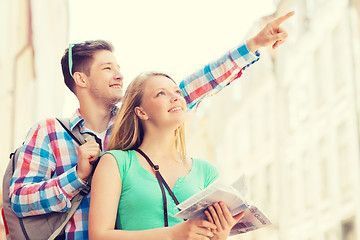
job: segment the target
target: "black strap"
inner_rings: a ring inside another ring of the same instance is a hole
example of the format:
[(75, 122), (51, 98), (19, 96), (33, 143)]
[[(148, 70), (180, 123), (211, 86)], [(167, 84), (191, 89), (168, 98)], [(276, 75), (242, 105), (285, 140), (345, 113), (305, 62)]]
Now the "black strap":
[(79, 145), (83, 145), (82, 144), (78, 138), (77, 140), (77, 136), (76, 138), (73, 133), (61, 122), (57, 117), (56, 119), (66, 131)]
[[(92, 165), (93, 165), (93, 169), (91, 173), (88, 178), (87, 182), (87, 186), (81, 188), (80, 193), (81, 195), (86, 196), (90, 192), (92, 176), (96, 167), (98, 163), (99, 158), (98, 160), (94, 161)], [(81, 146), (82, 144), (80, 140), (76, 137), (60, 119), (56, 118), (56, 119), (71, 137)], [(101, 146), (101, 139), (100, 141), (100, 148)]]
[(20, 225), (21, 228), (24, 235), (26, 239), (27, 240), (31, 240), (28, 235), (23, 222), (23, 218), (18, 218)]
[(176, 203), (177, 206), (179, 203), (179, 202), (169, 186), (168, 185), (164, 178), (162, 176), (159, 170), (159, 165), (154, 165), (152, 161), (150, 159), (143, 151), (139, 149), (134, 149), (145, 158), (149, 164), (154, 170), (155, 171), (155, 175), (159, 184), (162, 194), (163, 203), (164, 215), (164, 224), (166, 228), (168, 225), (168, 220), (167, 205), (167, 201), (165, 191), (163, 185), (164, 185), (167, 190), (175, 203)]

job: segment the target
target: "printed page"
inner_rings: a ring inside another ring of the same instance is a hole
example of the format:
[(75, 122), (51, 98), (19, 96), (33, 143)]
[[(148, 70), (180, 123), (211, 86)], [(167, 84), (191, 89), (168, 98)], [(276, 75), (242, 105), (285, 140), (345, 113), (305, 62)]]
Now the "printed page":
[(231, 186), (223, 184), (219, 179), (202, 191), (194, 195), (177, 206), (181, 211), (177, 213), (174, 217), (186, 219), (206, 219), (206, 215), (204, 213), (208, 206), (212, 205), (213, 203), (223, 201), (228, 207), (232, 215), (235, 215), (247, 209), (247, 207), (242, 198), (240, 193), (235, 189)]
[(202, 191), (194, 195), (177, 206), (181, 210), (173, 217), (179, 218), (196, 220), (194, 219), (207, 219), (204, 212), (212, 203), (223, 201), (228, 206), (229, 210), (233, 216), (245, 210), (246, 210), (244, 217), (231, 229), (230, 235), (234, 235), (249, 232), (272, 224), (268, 218), (256, 207), (246, 205), (243, 197), (247, 192), (247, 181), (245, 175), (241, 175), (231, 186), (224, 183), (219, 179), (215, 181)]
[(256, 207), (254, 206), (250, 206), (248, 210), (246, 210), (246, 212), (244, 216), (231, 230), (230, 235), (234, 235), (244, 233), (268, 226), (272, 224), (268, 218)]

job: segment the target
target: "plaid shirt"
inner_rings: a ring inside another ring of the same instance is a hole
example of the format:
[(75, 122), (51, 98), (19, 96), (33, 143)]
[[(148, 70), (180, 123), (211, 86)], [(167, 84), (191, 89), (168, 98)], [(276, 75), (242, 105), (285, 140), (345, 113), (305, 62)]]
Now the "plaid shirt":
[[(76, 174), (78, 144), (74, 141), (55, 119), (48, 119), (34, 125), (29, 132), (20, 153), (16, 170), (11, 181), (10, 194), (12, 208), (19, 217), (23, 217), (53, 212), (61, 212), (70, 209), (71, 205), (70, 201), (84, 184)], [(245, 43), (231, 50), (221, 58), (208, 64), (182, 81), (180, 87), (190, 109), (197, 105), (204, 97), (213, 95), (236, 79), (240, 77), (244, 69), (258, 60), (259, 54), (254, 55), (248, 49)], [(90, 200), (90, 193), (83, 200), (73, 216), (65, 228), (66, 239), (88, 239), (88, 216)], [(71, 129), (79, 124), (82, 132), (87, 131), (84, 127), (85, 122), (78, 109), (70, 120)], [(102, 144), (105, 151), (107, 145), (112, 126), (115, 120), (116, 111), (112, 111), (112, 117), (108, 125), (105, 139)]]

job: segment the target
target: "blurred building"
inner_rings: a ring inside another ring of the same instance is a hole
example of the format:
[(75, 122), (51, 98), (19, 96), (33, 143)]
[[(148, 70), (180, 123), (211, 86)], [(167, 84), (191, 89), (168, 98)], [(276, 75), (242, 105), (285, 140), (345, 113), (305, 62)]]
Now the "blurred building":
[(0, 109), (1, 115), (0, 124), (3, 128), (0, 143), (0, 174), (1, 180), (9, 159), (9, 154), (22, 143), (30, 127), (37, 121), (47, 117), (62, 114), (63, 94), (64, 86), (61, 71), (60, 59), (68, 43), (68, 0), (50, 0), (46, 1), (36, 0), (14, 0), (10, 1), (0, 0), (0, 23), (2, 35), (0, 39), (1, 52), (0, 59), (0, 79), (1, 83), (0, 94)]
[(261, 28), (268, 20), (292, 10), (296, 10), (296, 15), (283, 26), (291, 33), (285, 44), (275, 51), (268, 49), (262, 51), (261, 60), (246, 71), (241, 79), (211, 99), (207, 99), (200, 107), (187, 130), (189, 153), (214, 161), (220, 169), (224, 177), (230, 182), (236, 179), (242, 172), (247, 174), (249, 182), (249, 192), (247, 198), (262, 210), (273, 221), (273, 226), (235, 237), (233, 239), (302, 240), (360, 240), (360, 142), (359, 131), (360, 99), (360, 76), (359, 72), (360, 60), (360, 1), (332, 0), (277, 0), (277, 14), (263, 19), (256, 28)]

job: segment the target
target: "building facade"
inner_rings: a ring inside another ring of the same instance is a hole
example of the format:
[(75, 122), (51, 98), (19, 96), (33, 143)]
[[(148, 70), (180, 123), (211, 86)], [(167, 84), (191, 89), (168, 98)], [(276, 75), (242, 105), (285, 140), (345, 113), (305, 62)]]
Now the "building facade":
[(0, 94), (0, 109), (1, 113), (0, 124), (3, 128), (0, 143), (0, 174), (1, 180), (9, 159), (9, 154), (22, 143), (29, 129), (35, 122), (50, 116), (58, 116), (63, 110), (64, 86), (61, 71), (60, 59), (68, 43), (68, 1), (18, 0), (10, 1), (0, 0), (1, 19), (0, 24), (3, 35), (0, 41), (2, 49), (0, 57), (0, 79), (1, 83)]
[[(234, 237), (234, 239), (301, 240), (360, 240), (360, 150), (359, 127), (360, 101), (359, 48), (360, 44), (359, 31), (359, 1), (319, 0), (276, 0), (277, 12), (271, 18), (282, 15), (289, 10), (296, 10), (296, 15), (284, 25), (290, 35), (285, 44), (275, 51), (270, 49), (263, 50), (261, 60), (245, 72), (242, 78), (227, 89), (200, 105), (199, 113), (194, 116), (187, 133), (191, 153), (214, 161), (230, 183), (243, 173), (248, 176), (249, 188), (247, 198), (264, 212), (274, 224), (270, 227)], [(257, 26), (261, 28), (268, 18), (264, 18)]]

